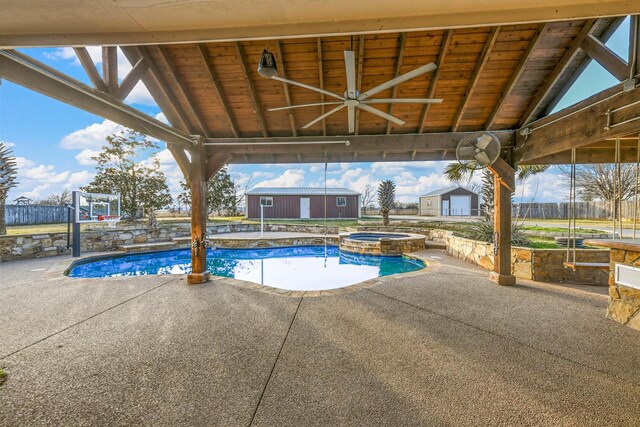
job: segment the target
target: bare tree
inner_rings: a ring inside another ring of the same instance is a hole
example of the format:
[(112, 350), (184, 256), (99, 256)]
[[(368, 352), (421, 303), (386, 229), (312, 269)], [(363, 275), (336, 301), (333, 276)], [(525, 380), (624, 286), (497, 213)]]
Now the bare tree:
[(72, 198), (70, 190), (65, 190), (59, 194), (53, 194), (44, 199), (38, 201), (34, 204), (42, 205), (55, 206), (61, 205), (64, 206), (72, 203)]
[(364, 215), (366, 215), (366, 211), (368, 207), (370, 207), (373, 202), (374, 202), (376, 195), (371, 185), (367, 185), (365, 189), (363, 194), (361, 196), (361, 207)]
[[(600, 200), (611, 203), (614, 199), (616, 179), (616, 169), (614, 164), (592, 164), (590, 165), (580, 165), (576, 166), (576, 189), (581, 200), (586, 201)], [(631, 199), (634, 195), (636, 182), (635, 181), (635, 166), (628, 164), (622, 164), (620, 174), (620, 185), (617, 191), (619, 193), (616, 199), (625, 200)], [(570, 174), (570, 169), (563, 165), (560, 169), (567, 179)]]

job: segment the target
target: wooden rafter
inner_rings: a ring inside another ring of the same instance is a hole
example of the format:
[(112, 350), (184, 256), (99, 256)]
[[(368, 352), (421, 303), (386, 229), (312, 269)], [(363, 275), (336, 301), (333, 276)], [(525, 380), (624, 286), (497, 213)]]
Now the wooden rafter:
[(187, 107), (195, 120), (196, 126), (201, 135), (208, 137), (209, 133), (204, 120), (183, 81), (179, 76), (167, 48), (163, 46), (158, 46), (156, 49), (159, 56), (166, 66), (173, 81), (177, 86), (182, 97), (186, 102)]
[(146, 47), (142, 46), (140, 47), (124, 46), (120, 48), (133, 66), (143, 57), (149, 68), (148, 72), (142, 76), (142, 81), (167, 119), (173, 126), (191, 134), (195, 134), (184, 113), (173, 95), (168, 89), (168, 85), (152, 59)]
[(185, 152), (182, 148), (178, 147), (168, 146), (167, 148), (169, 149), (185, 178), (185, 179), (189, 179), (191, 167), (191, 163)]
[(629, 43), (629, 72), (630, 78), (634, 78), (640, 75), (640, 15), (633, 15), (630, 20)]
[(587, 21), (580, 32), (554, 69), (544, 81), (545, 82), (538, 91), (521, 117), (519, 123), (521, 127), (526, 125), (534, 119), (544, 100), (566, 70), (568, 66), (580, 48), (584, 39), (589, 35), (597, 21), (593, 19)]
[[(592, 60), (588, 55), (584, 54), (572, 73), (568, 78), (564, 78), (562, 87), (559, 88), (550, 102), (546, 102), (543, 110), (542, 111), (542, 116), (550, 114), (572, 86), (575, 82), (582, 74)], [(600, 40), (606, 43), (619, 27), (626, 18), (622, 16), (611, 19), (613, 20), (607, 27), (600, 37)], [(601, 23), (602, 19), (598, 19), (598, 20), (592, 31)], [(578, 56), (577, 54), (572, 61), (575, 61)], [(567, 67), (572, 69), (572, 63)]]
[(102, 74), (104, 82), (107, 88), (107, 92), (115, 96), (117, 93), (119, 84), (118, 77), (117, 54), (117, 47), (113, 46), (107, 46), (102, 48), (102, 66), (103, 72)]
[[(284, 58), (280, 40), (276, 40), (276, 57), (277, 65), (280, 71), (282, 78), (287, 78), (286, 71), (284, 64)], [(297, 130), (295, 122), (295, 116), (293, 110), (288, 110), (287, 113), (290, 122), (291, 128), (292, 136), (297, 136)], [(283, 88), (287, 107), (292, 105), (291, 98), (289, 90), (289, 85), (283, 82)]]
[(115, 97), (90, 87), (69, 77), (34, 59), (15, 51), (0, 51), (0, 77), (8, 80), (68, 104), (105, 118), (124, 126), (151, 136), (169, 143), (191, 146), (192, 142), (190, 136), (147, 115), (124, 103)]
[[(356, 84), (356, 88), (359, 93), (362, 91), (362, 83), (364, 60), (365, 36), (361, 35), (359, 37), (358, 52), (357, 65)], [(360, 109), (356, 109), (355, 114), (355, 135), (359, 134), (360, 113)]]
[(517, 152), (522, 162), (532, 162), (538, 158), (547, 156), (599, 142), (609, 138), (640, 133), (640, 87), (626, 92), (622, 91), (622, 83), (615, 86), (590, 97), (580, 103), (539, 120), (531, 123), (517, 133), (517, 144), (520, 148)]
[(254, 109), (263, 137), (268, 137), (268, 131), (260, 103), (258, 99), (256, 90), (247, 66), (243, 48), (240, 42), (236, 42), (234, 43), (236, 50), (237, 56), (243, 71), (248, 87), (250, 96)]
[[(437, 68), (434, 73), (426, 97), (429, 98), (434, 98), (436, 91), (438, 82), (442, 74), (442, 70), (445, 58), (447, 54), (453, 33), (453, 30), (446, 30), (440, 47), (436, 64)], [(425, 104), (420, 119), (418, 132), (423, 134), (426, 124), (426, 119), (429, 111), (432, 104)]]
[(228, 103), (221, 85), (216, 75), (214, 67), (207, 50), (206, 46), (202, 44), (198, 44), (198, 51), (203, 62), (207, 70), (208, 75), (210, 78), (217, 96), (219, 100), (233, 134), (236, 138), (240, 136), (236, 125), (232, 117)]
[(96, 89), (104, 92), (108, 91), (104, 81), (100, 75), (96, 66), (89, 54), (88, 50), (84, 47), (78, 47), (73, 49), (74, 50), (78, 59), (85, 71), (87, 75)]
[(233, 156), (226, 153), (217, 153), (207, 157), (206, 177), (207, 181), (210, 179), (231, 160)]
[[(318, 61), (319, 83), (319, 88), (324, 89), (324, 70), (323, 63), (322, 44), (322, 40), (319, 36), (317, 39), (317, 51)], [(324, 118), (322, 121), (323, 136), (327, 134), (326, 124), (326, 120)], [(324, 94), (320, 93), (320, 102), (324, 102), (325, 100)], [(326, 111), (323, 104), (321, 107), (321, 114), (324, 115)]]
[[(402, 65), (407, 37), (407, 33), (403, 32), (400, 36), (400, 40), (396, 62), (396, 66), (394, 76), (396, 79), (400, 74), (400, 72)], [(391, 121), (387, 121), (386, 134), (391, 134), (392, 123)], [(398, 85), (393, 87), (392, 92), (391, 98), (394, 99), (397, 95)], [(389, 104), (388, 114), (393, 115), (394, 104)]]
[(581, 47), (589, 57), (595, 60), (618, 80), (623, 81), (629, 77), (628, 64), (621, 58), (599, 40), (594, 37), (593, 35), (589, 34), (583, 40)]
[(495, 105), (485, 124), (484, 128), (490, 130), (494, 124), (497, 117), (511, 93), (517, 84), (525, 69), (530, 60), (531, 54), (537, 47), (549, 25), (550, 24), (540, 24), (535, 33), (520, 61), (515, 71), (507, 82), (499, 100)]
[(123, 100), (127, 97), (137, 84), (141, 80), (143, 75), (145, 74), (149, 67), (147, 63), (144, 58), (140, 58), (134, 65), (132, 69), (122, 81), (119, 87), (117, 93), (117, 97), (122, 100)]
[(477, 64), (472, 75), (466, 90), (464, 99), (457, 112), (451, 129), (453, 132), (457, 131), (467, 108), (470, 100), (477, 85), (481, 74), (484, 67), (488, 61), (491, 51), (498, 37), (500, 31), (500, 27), (493, 27), (490, 31)]

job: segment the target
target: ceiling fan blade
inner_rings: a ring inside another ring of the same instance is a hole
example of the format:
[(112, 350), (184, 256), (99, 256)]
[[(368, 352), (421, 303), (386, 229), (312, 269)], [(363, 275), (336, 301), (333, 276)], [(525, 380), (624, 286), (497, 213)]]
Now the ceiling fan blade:
[(416, 98), (415, 98), (378, 98), (374, 99), (369, 99), (359, 102), (367, 104), (388, 103), (414, 103), (423, 104), (442, 103), (443, 99)]
[(285, 83), (305, 88), (314, 91), (342, 100), (346, 99), (342, 96), (313, 86), (302, 83), (287, 79), (275, 76), (271, 79)]
[(349, 133), (354, 133), (355, 131), (355, 107), (353, 106), (348, 106), (348, 123)]
[(485, 133), (477, 139), (477, 141), (476, 146), (482, 150), (486, 149), (489, 144), (492, 140), (493, 139), (490, 135)]
[(329, 105), (336, 105), (344, 103), (342, 102), (322, 102), (320, 103), (314, 103), (295, 105), (281, 107), (271, 108), (267, 110), (270, 111), (277, 111), (291, 109), (299, 108), (316, 106)]
[(392, 87), (414, 78), (426, 73), (432, 71), (438, 67), (434, 63), (430, 63), (425, 65), (411, 71), (386, 82), (365, 92), (360, 95), (357, 99), (361, 101), (366, 99), (376, 94), (386, 90)]
[(390, 121), (399, 125), (403, 125), (405, 122), (399, 119), (380, 110), (365, 104), (357, 104), (357, 107)]
[(305, 129), (312, 126), (317, 123), (329, 116), (340, 110), (346, 106), (344, 103), (343, 104), (318, 117), (304, 126), (303, 125), (303, 129)]
[(484, 166), (491, 164), (491, 160), (483, 150), (475, 155), (475, 159), (479, 162), (478, 163)]
[(346, 70), (347, 86), (347, 97), (351, 99), (356, 99), (356, 80), (355, 57), (355, 53), (352, 51), (344, 51), (345, 66)]
[(457, 153), (459, 157), (463, 160), (470, 160), (475, 159), (476, 153), (476, 149), (473, 147), (467, 146), (463, 146), (458, 148)]

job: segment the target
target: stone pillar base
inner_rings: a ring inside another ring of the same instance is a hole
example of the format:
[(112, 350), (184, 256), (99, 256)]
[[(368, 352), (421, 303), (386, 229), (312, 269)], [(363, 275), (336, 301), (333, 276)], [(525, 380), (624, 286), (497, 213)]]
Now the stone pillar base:
[(490, 272), (490, 280), (500, 285), (515, 285), (516, 283), (516, 277), (513, 275), (509, 275), (501, 274), (494, 271)]
[(187, 284), (200, 284), (204, 283), (208, 281), (210, 277), (210, 272), (206, 271), (202, 273), (192, 273), (187, 275)]

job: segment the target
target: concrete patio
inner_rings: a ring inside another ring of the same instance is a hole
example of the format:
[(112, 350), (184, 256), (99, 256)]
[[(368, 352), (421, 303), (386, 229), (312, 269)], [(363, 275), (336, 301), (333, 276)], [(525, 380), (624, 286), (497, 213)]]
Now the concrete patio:
[(631, 426), (640, 424), (640, 333), (605, 319), (606, 288), (558, 286), (522, 281), (516, 287), (501, 287), (490, 282), (485, 271), (448, 257), (439, 251), (427, 251), (432, 266), (423, 273), (390, 279), (368, 288), (317, 297), (291, 297), (235, 285), (220, 277), (204, 285), (187, 286), (183, 275), (106, 279), (51, 279), (46, 273), (60, 258), (0, 263), (0, 363), (9, 375), (0, 389), (0, 425), (227, 425), (231, 426), (382, 425), (555, 425)]

